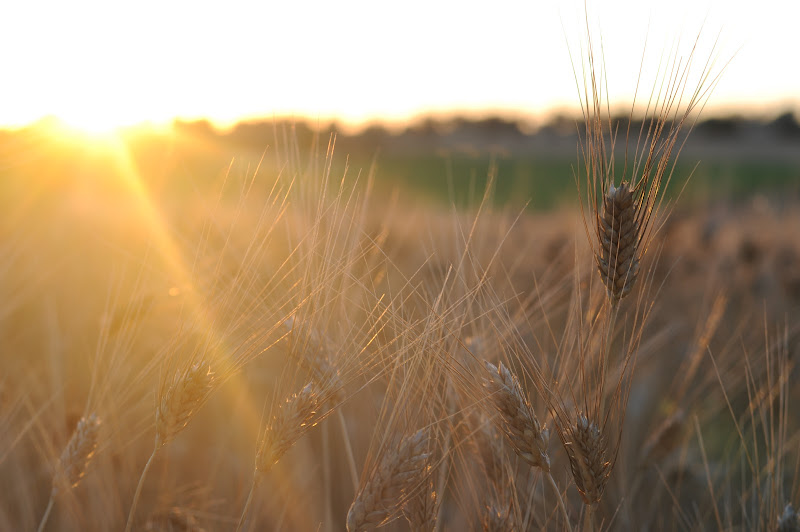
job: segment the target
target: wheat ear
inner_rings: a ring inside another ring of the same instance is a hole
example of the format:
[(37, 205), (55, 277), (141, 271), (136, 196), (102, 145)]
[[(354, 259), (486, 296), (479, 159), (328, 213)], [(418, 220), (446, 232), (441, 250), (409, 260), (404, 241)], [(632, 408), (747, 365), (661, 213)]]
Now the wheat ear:
[(484, 385), (499, 416), (499, 425), (515, 452), (533, 467), (537, 467), (549, 473), (550, 467), (549, 457), (547, 453), (546, 434), (543, 430), (530, 403), (522, 390), (517, 378), (501, 363), (497, 366), (485, 360), (488, 376), (484, 377)]
[(601, 277), (611, 299), (616, 303), (630, 293), (636, 281), (639, 271), (639, 222), (636, 214), (638, 209), (636, 192), (627, 182), (623, 182), (618, 188), (611, 184), (603, 197), (602, 213), (597, 216), (597, 230), (600, 244), (596, 258)]
[(427, 429), (421, 429), (412, 435), (402, 439), (396, 449), (385, 454), (374, 474), (363, 486), (357, 495), (348, 512), (346, 525), (348, 532), (367, 530), (381, 525), (393, 516), (398, 508), (430, 473), (430, 438)]
[(584, 414), (579, 414), (575, 423), (567, 430), (571, 440), (565, 444), (575, 484), (585, 504), (592, 505), (598, 503), (601, 498), (610, 473), (610, 463), (606, 458), (606, 441), (596, 423), (590, 420)]
[(259, 443), (256, 455), (253, 481), (236, 529), (238, 532), (243, 526), (247, 516), (254, 492), (260, 482), (261, 474), (269, 471), (306, 431), (314, 427), (319, 420), (319, 409), (325, 399), (316, 386), (310, 382), (299, 392), (292, 395), (281, 405), (265, 431)]
[(98, 435), (101, 422), (95, 413), (90, 415), (82, 417), (78, 422), (67, 445), (59, 458), (53, 480), (53, 485), (47, 507), (40, 522), (38, 529), (41, 532), (45, 527), (54, 503), (55, 497), (61, 489), (70, 489), (76, 487), (85, 475), (89, 464), (96, 451), (98, 440)]
[(89, 463), (94, 455), (98, 444), (98, 435), (101, 422), (95, 413), (84, 417), (79, 420), (73, 433), (59, 460), (54, 481), (54, 490), (63, 487), (73, 488), (77, 486), (86, 473)]
[(550, 464), (547, 449), (547, 431), (542, 428), (535, 413), (516, 376), (501, 363), (497, 366), (485, 360), (485, 366), (489, 375), (484, 378), (484, 386), (489, 394), (500, 419), (500, 427), (517, 454), (533, 467), (539, 467), (547, 478), (557, 498), (567, 529), (571, 530), (568, 513), (560, 492), (550, 472)]
[(312, 383), (308, 383), (300, 392), (294, 394), (286, 400), (266, 430), (258, 448), (255, 465), (256, 472), (267, 472), (301, 436), (316, 424), (318, 420), (317, 414), (322, 401), (321, 395)]
[(130, 532), (135, 512), (146, 475), (158, 450), (172, 440), (188, 424), (192, 417), (207, 400), (214, 387), (216, 379), (209, 364), (203, 360), (195, 363), (187, 369), (176, 372), (166, 386), (162, 388), (159, 401), (156, 408), (156, 434), (154, 448), (146, 463), (139, 480), (130, 509), (125, 532)]
[(207, 362), (197, 362), (184, 372), (177, 372), (163, 394), (157, 406), (156, 413), (156, 447), (161, 447), (173, 439), (177, 433), (184, 429), (196, 412), (206, 401), (213, 388), (215, 376)]

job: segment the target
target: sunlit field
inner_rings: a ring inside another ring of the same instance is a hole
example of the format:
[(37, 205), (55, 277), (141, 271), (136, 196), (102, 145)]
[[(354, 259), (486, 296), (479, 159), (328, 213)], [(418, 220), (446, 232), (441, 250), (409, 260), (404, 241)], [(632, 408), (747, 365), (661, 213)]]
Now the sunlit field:
[(511, 120), (428, 120), (390, 131), (376, 126), (359, 132), (297, 120), (250, 122), (222, 131), (203, 121), (118, 129), (100, 120), (49, 120), (0, 134), (0, 530), (297, 531), (415, 530), (800, 530), (800, 419), (795, 411), (800, 341), (800, 129), (792, 113), (763, 121), (699, 115), (725, 67), (671, 56), (627, 114), (611, 112), (591, 47), (584, 63), (576, 63), (583, 116), (559, 118), (533, 132)]

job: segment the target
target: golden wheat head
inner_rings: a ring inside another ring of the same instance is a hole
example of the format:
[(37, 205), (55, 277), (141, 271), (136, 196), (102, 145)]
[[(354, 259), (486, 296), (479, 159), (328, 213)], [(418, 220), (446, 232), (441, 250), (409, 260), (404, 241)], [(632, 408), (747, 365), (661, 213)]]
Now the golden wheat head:
[(258, 448), (255, 467), (257, 472), (267, 472), (286, 453), (303, 434), (317, 423), (318, 419), (317, 415), (321, 402), (320, 395), (312, 383), (308, 383), (301, 391), (286, 399), (267, 428)]
[(597, 503), (602, 497), (611, 469), (611, 464), (606, 458), (606, 440), (597, 424), (582, 414), (579, 414), (574, 424), (568, 430), (571, 439), (565, 444), (575, 484), (585, 504), (590, 505)]
[(101, 422), (95, 413), (80, 419), (67, 445), (63, 451), (59, 459), (54, 480), (54, 491), (63, 488), (72, 488), (77, 486), (86, 473), (89, 463), (96, 452), (99, 430)]
[(162, 391), (156, 410), (156, 448), (162, 446), (169, 442), (177, 434), (184, 429), (198, 409), (207, 401), (215, 383), (215, 376), (208, 363), (202, 361), (194, 364), (186, 370), (176, 372), (172, 379)]
[(488, 375), (484, 377), (484, 386), (489, 394), (498, 416), (499, 425), (516, 453), (532, 466), (540, 468), (545, 472), (550, 472), (550, 463), (547, 451), (547, 438), (529, 401), (525, 395), (516, 377), (501, 363), (497, 366), (485, 360), (485, 365)]
[(602, 212), (597, 218), (597, 230), (599, 238), (596, 259), (601, 278), (612, 300), (616, 302), (628, 295), (635, 284), (639, 271), (639, 221), (636, 215), (638, 207), (636, 193), (626, 181), (618, 187), (610, 185), (603, 198)]
[(386, 453), (372, 476), (361, 488), (349, 510), (346, 523), (348, 532), (353, 532), (370, 529), (379, 526), (395, 516), (400, 506), (410, 498), (411, 492), (425, 481), (430, 472), (430, 463), (431, 455), (429, 430), (421, 429), (415, 433), (402, 439), (397, 447)]

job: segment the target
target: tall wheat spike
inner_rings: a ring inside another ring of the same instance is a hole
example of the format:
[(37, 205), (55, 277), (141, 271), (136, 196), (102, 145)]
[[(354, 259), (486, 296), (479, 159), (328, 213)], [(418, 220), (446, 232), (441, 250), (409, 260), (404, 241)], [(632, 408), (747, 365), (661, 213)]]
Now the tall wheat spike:
[(610, 185), (603, 198), (602, 214), (596, 218), (598, 235), (600, 243), (596, 259), (601, 278), (612, 300), (616, 302), (628, 295), (636, 282), (640, 266), (638, 253), (640, 225), (636, 215), (637, 207), (636, 193), (626, 181), (618, 187)]
[[(639, 82), (624, 132), (624, 160), (620, 163), (614, 159), (618, 139), (617, 126), (608, 112), (608, 96), (603, 92), (605, 70), (598, 67), (587, 19), (587, 56), (583, 73), (583, 87), (578, 86), (584, 122), (584, 131), (579, 144), (585, 173), (586, 187), (591, 213), (594, 218), (594, 235), (590, 234), (590, 223), (586, 224), (587, 235), (592, 246), (601, 278), (613, 303), (617, 303), (631, 292), (638, 278), (640, 261), (653, 235), (653, 216), (663, 200), (663, 187), (669, 184), (683, 144), (693, 125), (691, 117), (693, 111), (704, 106), (717, 83), (721, 72), (713, 76), (709, 69), (713, 63), (710, 58), (701, 72), (697, 87), (692, 91), (688, 86), (695, 50), (686, 58), (670, 55), (665, 69), (660, 69), (645, 109), (645, 115), (638, 132), (630, 130), (637, 117), (636, 110)], [(685, 126), (688, 130), (685, 136), (681, 134)]]

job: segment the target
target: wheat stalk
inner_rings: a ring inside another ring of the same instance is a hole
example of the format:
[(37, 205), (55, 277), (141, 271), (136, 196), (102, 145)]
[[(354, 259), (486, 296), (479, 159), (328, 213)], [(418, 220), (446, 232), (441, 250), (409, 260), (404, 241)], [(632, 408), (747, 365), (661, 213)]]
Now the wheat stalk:
[(430, 474), (430, 459), (432, 455), (430, 448), (430, 438), (428, 430), (421, 429), (415, 433), (402, 439), (396, 449), (385, 454), (379, 465), (371, 477), (362, 487), (348, 511), (346, 524), (348, 532), (353, 532), (374, 528), (388, 521), (416, 487)]

